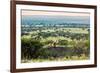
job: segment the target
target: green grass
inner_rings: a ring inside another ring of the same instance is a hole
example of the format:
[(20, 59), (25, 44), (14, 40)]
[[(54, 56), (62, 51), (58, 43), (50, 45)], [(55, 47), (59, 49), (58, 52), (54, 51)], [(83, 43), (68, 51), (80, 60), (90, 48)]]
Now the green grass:
[[(31, 59), (31, 60), (26, 60), (24, 61), (24, 60), (22, 60), (22, 63), (31, 63), (31, 62), (49, 62), (49, 61), (70, 61), (71, 60), (71, 61), (74, 61), (74, 60), (88, 60), (90, 58), (86, 56), (80, 56), (79, 58), (78, 56), (72, 56), (71, 58), (70, 57), (67, 57), (67, 58), (66, 57), (63, 57), (63, 58), (48, 58), (48, 59), (41, 59), (41, 58), (38, 58), (38, 59)], [(26, 61), (26, 62), (25, 62)]]
[[(56, 29), (58, 31), (62, 31), (66, 32), (69, 31), (71, 33), (83, 33), (88, 34), (88, 33), (87, 29), (84, 29), (84, 30), (81, 28), (62, 28), (64, 29), (60, 28), (58, 29)], [(49, 32), (47, 31), (51, 32), (55, 32), (55, 31), (55, 29), (48, 29), (46, 30), (42, 30), (42, 32)]]

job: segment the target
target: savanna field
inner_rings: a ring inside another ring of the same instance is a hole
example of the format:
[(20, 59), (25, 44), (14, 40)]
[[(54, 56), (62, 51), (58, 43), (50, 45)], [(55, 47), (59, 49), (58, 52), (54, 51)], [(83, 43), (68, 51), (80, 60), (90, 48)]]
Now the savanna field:
[(61, 61), (78, 60), (88, 60), (90, 57), (90, 15), (89, 13), (73, 12), (56, 11), (52, 11), (30, 10), (22, 10), (21, 15), (21, 62), (24, 63), (44, 62), (57, 61)]
[(51, 25), (47, 26), (31, 26), (33, 25), (29, 26), (24, 25), (22, 26), (21, 27), (22, 32), (21, 35), (21, 62), (24, 63), (36, 62), (53, 61), (61, 61), (78, 60), (85, 60), (89, 59), (90, 53), (90, 29), (84, 26), (85, 27), (78, 27), (70, 26), (72, 27), (63, 26), (59, 25), (61, 26), (54, 26), (56, 25), (50, 26)]

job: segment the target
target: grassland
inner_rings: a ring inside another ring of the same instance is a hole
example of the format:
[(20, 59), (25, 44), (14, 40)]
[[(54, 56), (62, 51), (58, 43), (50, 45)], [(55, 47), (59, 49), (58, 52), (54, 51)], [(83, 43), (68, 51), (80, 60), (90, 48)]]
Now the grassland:
[[(66, 27), (68, 28), (64, 27), (33, 27), (29, 28), (29, 26), (26, 31), (29, 29), (31, 30), (26, 33), (22, 33), (21, 38), (21, 42), (22, 46), (21, 47), (21, 52), (22, 50), (21, 55), (22, 63), (32, 62), (36, 62), (53, 61), (60, 61), (77, 60), (84, 60), (89, 59), (90, 51), (90, 43), (89, 36), (90, 38), (89, 28), (76, 28), (72, 27), (74, 28)], [(23, 26), (22, 30), (26, 29)]]

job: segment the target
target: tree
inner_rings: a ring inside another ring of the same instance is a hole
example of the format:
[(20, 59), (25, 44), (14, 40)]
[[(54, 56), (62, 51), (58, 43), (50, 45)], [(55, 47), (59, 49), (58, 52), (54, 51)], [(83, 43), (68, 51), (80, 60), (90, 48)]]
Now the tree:
[(43, 45), (40, 41), (31, 39), (32, 38), (22, 38), (21, 41), (21, 55), (22, 59), (28, 59), (37, 58), (38, 56), (38, 50), (42, 48), (43, 46)]
[(66, 40), (59, 40), (59, 45), (62, 45), (67, 46), (68, 45), (68, 41)]

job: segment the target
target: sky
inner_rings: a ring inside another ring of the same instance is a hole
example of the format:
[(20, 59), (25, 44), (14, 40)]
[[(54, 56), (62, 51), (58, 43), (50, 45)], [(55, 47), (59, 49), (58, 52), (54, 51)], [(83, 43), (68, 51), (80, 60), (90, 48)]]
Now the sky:
[(38, 15), (42, 15), (46, 16), (44, 15), (55, 16), (89, 16), (91, 14), (87, 13), (82, 13), (76, 12), (78, 13), (74, 12), (64, 12), (58, 11), (60, 12), (56, 11), (40, 11), (28, 10), (22, 10), (22, 15), (28, 16), (26, 15), (30, 16), (28, 15), (34, 15), (34, 16)]

